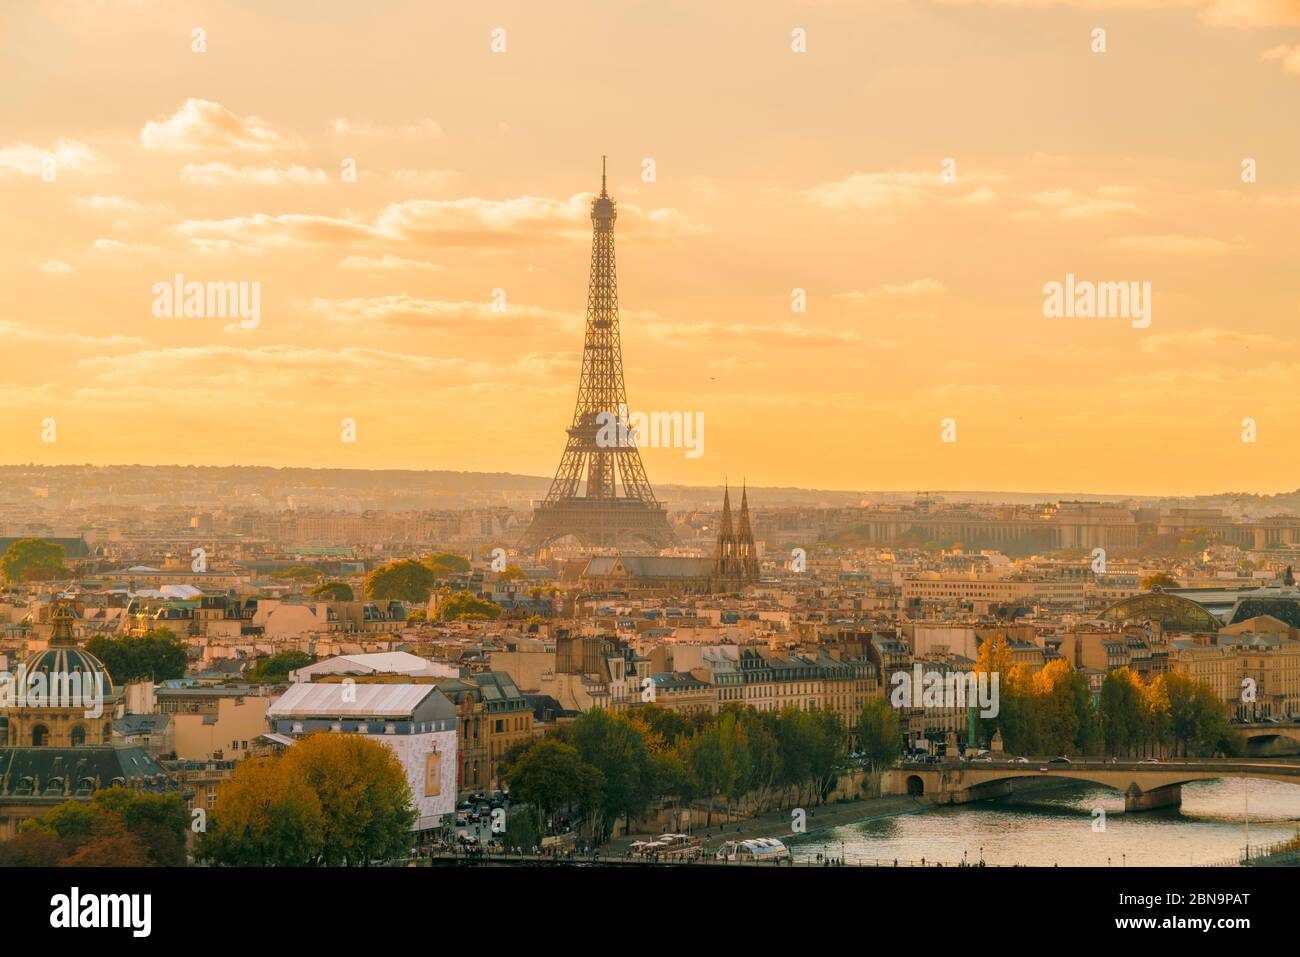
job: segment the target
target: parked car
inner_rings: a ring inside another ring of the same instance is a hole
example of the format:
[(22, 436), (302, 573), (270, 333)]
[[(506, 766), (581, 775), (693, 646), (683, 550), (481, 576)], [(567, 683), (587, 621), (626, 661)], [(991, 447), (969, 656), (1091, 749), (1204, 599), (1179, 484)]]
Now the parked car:
[(1157, 765), (1161, 763), (1158, 759), (1152, 758), (1146, 758), (1139, 761), (1138, 764), (1151, 765)]
[(1055, 764), (1059, 765), (1062, 764), (1069, 765), (1073, 763), (1070, 758), (1063, 755), (1051, 759), (1048, 764)]
[(1010, 763), (1023, 764), (1027, 764), (1029, 763), (1027, 758), (1022, 756), (1023, 757), (1015, 757), (1010, 759)]

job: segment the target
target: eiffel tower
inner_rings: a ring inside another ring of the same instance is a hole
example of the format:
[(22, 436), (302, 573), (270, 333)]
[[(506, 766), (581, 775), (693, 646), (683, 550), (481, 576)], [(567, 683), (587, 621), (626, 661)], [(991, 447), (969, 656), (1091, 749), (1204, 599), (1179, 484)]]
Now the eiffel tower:
[(608, 419), (626, 415), (627, 403), (622, 366), (614, 240), (616, 204), (607, 192), (605, 170), (602, 161), (602, 190), (591, 206), (593, 238), (584, 348), (577, 400), (565, 450), (546, 499), (535, 508), (531, 524), (520, 540), (519, 546), (533, 550), (570, 534), (587, 547), (620, 547), (638, 542), (657, 549), (678, 543), (668, 523), (666, 512), (651, 490), (635, 441), (602, 442), (609, 434)]

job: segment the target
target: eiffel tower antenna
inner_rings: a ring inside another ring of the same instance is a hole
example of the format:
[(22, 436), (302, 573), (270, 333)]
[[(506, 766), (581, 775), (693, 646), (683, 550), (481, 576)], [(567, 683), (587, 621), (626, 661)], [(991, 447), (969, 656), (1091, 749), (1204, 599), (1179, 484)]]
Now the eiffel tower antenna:
[(677, 543), (663, 508), (652, 491), (626, 417), (628, 407), (622, 364), (614, 238), (617, 206), (607, 191), (606, 158), (602, 156), (602, 189), (591, 205), (593, 237), (583, 355), (576, 404), (564, 452), (545, 501), (535, 508), (532, 522), (519, 543), (524, 548), (538, 548), (570, 534), (586, 546), (609, 547), (637, 541), (660, 549)]

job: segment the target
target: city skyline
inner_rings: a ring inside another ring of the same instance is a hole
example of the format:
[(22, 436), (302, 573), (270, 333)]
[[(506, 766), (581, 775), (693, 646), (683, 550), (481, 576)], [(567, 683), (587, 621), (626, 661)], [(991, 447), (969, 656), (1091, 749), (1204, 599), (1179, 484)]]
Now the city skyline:
[[(590, 236), (587, 214), (602, 154), (610, 154), (610, 192), (618, 197), (624, 349), (632, 408), (702, 413), (709, 427), (706, 455), (652, 447), (643, 453), (654, 486), (737, 484), (815, 488), (1089, 489), (1093, 494), (1164, 495), (1291, 491), (1300, 451), (1285, 391), (1294, 368), (1295, 252), (1281, 241), (1300, 201), (1295, 124), (1279, 122), (1300, 91), (1294, 54), (1300, 15), (1284, 2), (971, 3), (796, 4), (784, 9), (673, 6), (673, 17), (638, 18), (636, 4), (612, 4), (604, 17), (564, 16), (507, 3), (489, 14), (401, 5), (408, 28), (396, 32), (341, 4), (286, 4), (252, 30), (252, 4), (46, 3), (7, 12), (1, 82), (16, 94), (0, 111), (0, 196), (14, 224), (4, 244), (12, 278), (0, 292), (0, 328), (12, 359), (0, 383), (9, 410), (0, 432), (11, 461), (442, 469), (548, 475), (573, 407)], [(1070, 278), (1152, 284), (1151, 322), (1044, 317), (1044, 286)], [(157, 318), (155, 285), (185, 280), (261, 284), (257, 326), (227, 317)], [(156, 76), (111, 69), (123, 57), (155, 65)], [(340, 441), (341, 420), (355, 420), (356, 443)], [(1257, 182), (1242, 182), (1244, 159), (1257, 161)], [(1107, 30), (1106, 53), (1091, 50), (1096, 27)], [(806, 30), (806, 53), (792, 50), (792, 30)], [(54, 156), (57, 179), (43, 182), (43, 159)], [(807, 311), (792, 312), (792, 291), (805, 291)], [(1257, 423), (1257, 441), (1241, 441), (1246, 418)], [(950, 417), (958, 441), (940, 439)]]

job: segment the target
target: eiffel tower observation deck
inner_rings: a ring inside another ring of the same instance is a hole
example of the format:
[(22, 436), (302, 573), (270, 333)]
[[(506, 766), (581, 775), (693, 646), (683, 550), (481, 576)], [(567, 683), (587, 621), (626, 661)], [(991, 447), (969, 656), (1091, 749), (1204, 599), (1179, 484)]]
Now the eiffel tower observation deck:
[(602, 167), (602, 189), (592, 204), (593, 239), (583, 355), (576, 405), (563, 456), (545, 500), (536, 506), (531, 524), (520, 540), (520, 547), (535, 549), (569, 536), (584, 546), (605, 548), (635, 546), (662, 548), (678, 543), (668, 523), (666, 511), (653, 494), (634, 440), (612, 444), (601, 439), (612, 430), (601, 427), (610, 417), (624, 415), (628, 407), (624, 383), (619, 322), (614, 234), (617, 206), (607, 192), (605, 173)]

